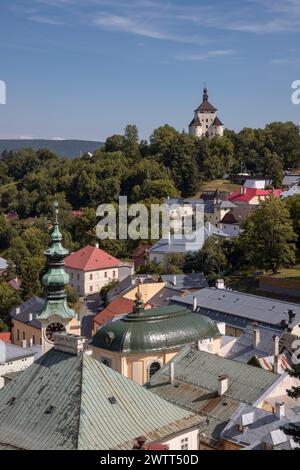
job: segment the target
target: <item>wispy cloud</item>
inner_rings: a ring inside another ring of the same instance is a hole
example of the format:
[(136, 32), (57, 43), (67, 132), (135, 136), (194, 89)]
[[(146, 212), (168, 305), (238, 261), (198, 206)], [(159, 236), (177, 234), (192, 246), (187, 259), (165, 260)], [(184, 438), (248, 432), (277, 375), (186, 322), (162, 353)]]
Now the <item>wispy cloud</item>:
[(205, 53), (200, 54), (194, 53), (196, 54), (179, 54), (174, 57), (175, 60), (188, 61), (202, 61), (211, 58), (228, 56), (234, 54), (234, 50), (230, 49), (225, 49), (227, 50), (212, 50)]
[(28, 20), (33, 21), (39, 23), (45, 24), (59, 26), (66, 25), (69, 23), (55, 19), (51, 17), (42, 16), (38, 15), (33, 15), (35, 16), (29, 16)]
[(123, 32), (155, 39), (174, 41), (179, 43), (196, 44), (202, 44), (208, 41), (206, 39), (197, 35), (192, 35), (178, 34), (153, 26), (145, 20), (135, 17), (129, 17), (117, 15), (105, 14), (100, 14), (93, 21), (95, 25), (111, 31), (119, 32)]

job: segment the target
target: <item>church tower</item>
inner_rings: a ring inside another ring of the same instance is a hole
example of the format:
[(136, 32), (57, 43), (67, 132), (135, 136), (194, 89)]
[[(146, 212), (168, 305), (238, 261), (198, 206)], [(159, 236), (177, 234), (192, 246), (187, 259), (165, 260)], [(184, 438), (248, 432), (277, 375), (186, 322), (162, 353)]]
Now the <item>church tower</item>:
[(50, 247), (44, 253), (47, 258), (48, 269), (42, 280), (47, 296), (45, 304), (42, 311), (37, 317), (42, 326), (41, 336), (42, 340), (42, 352), (45, 353), (53, 346), (53, 334), (56, 332), (65, 332), (69, 333), (80, 334), (80, 328), (75, 311), (69, 308), (67, 302), (67, 297), (65, 287), (69, 282), (69, 275), (65, 272), (64, 265), (64, 259), (70, 253), (61, 245), (62, 235), (59, 228), (58, 217), (58, 203), (55, 203), (55, 221), (51, 236), (51, 240)]
[(223, 136), (224, 132), (224, 125), (217, 116), (217, 109), (210, 104), (208, 100), (208, 91), (205, 85), (203, 92), (203, 101), (200, 105), (194, 112), (194, 117), (189, 126), (189, 134), (193, 136), (201, 138), (201, 137), (205, 136), (211, 139), (217, 136)]

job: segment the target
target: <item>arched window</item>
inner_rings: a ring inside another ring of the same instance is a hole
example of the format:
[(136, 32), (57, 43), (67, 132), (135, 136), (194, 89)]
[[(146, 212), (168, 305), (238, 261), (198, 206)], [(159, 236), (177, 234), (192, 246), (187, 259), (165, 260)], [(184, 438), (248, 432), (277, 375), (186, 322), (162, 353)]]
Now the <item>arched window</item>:
[(149, 366), (149, 380), (159, 369), (160, 371), (161, 365), (158, 361), (157, 361), (152, 362)]

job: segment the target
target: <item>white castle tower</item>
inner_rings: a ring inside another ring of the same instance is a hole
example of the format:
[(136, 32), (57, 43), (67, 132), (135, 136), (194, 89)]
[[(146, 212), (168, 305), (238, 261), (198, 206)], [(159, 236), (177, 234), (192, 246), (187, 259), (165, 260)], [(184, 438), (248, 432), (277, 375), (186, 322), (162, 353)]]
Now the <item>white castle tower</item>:
[(206, 86), (203, 92), (203, 101), (200, 105), (194, 112), (194, 118), (189, 125), (189, 134), (196, 137), (200, 137), (205, 136), (211, 139), (216, 136), (223, 136), (224, 132), (224, 125), (217, 116), (217, 109), (210, 104), (208, 100), (208, 94)]

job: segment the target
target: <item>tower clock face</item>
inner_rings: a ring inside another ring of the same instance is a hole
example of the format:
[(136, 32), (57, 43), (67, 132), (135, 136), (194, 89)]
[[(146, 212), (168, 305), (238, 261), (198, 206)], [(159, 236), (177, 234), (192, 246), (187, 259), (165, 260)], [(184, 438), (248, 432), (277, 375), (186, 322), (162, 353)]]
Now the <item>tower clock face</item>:
[(65, 332), (66, 330), (64, 325), (60, 323), (53, 323), (49, 325), (48, 325), (47, 329), (46, 327), (45, 335), (48, 341), (52, 343), (54, 342), (53, 338), (53, 334), (59, 332)]

